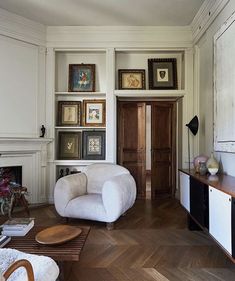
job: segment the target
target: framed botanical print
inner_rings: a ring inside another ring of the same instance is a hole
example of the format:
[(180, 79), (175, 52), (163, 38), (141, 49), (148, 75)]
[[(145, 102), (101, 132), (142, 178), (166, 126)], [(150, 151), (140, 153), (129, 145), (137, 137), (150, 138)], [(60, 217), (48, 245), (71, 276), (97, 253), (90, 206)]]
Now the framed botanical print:
[(119, 89), (145, 89), (145, 70), (143, 69), (119, 69), (118, 71), (119, 85)]
[(174, 58), (158, 58), (154, 59), (148, 59), (149, 84), (149, 89), (177, 89), (177, 72), (176, 59)]
[(95, 64), (69, 64), (69, 87), (68, 91), (71, 92), (94, 92), (95, 90)]
[(81, 132), (59, 132), (59, 142), (58, 149), (58, 159), (69, 160), (77, 160), (81, 158), (81, 150), (80, 152), (81, 144)]
[(83, 120), (84, 126), (105, 126), (105, 116), (106, 112), (105, 105), (105, 100), (83, 100)]
[(105, 131), (83, 131), (83, 159), (88, 160), (104, 160), (105, 158)]
[(58, 101), (58, 115), (57, 122), (58, 126), (80, 126), (81, 124), (81, 102), (79, 101)]

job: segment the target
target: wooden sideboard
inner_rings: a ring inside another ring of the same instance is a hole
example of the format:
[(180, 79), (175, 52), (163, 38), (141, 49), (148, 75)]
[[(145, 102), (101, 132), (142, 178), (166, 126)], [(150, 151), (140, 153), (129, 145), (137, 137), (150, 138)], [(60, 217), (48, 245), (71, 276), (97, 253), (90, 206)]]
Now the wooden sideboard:
[(193, 170), (187, 170), (179, 169), (180, 187), (180, 199), (181, 205), (185, 208), (188, 213), (189, 223), (189, 229), (191, 229), (194, 224), (198, 226), (209, 234), (222, 248), (225, 252), (232, 260), (235, 264), (235, 177), (221, 174), (214, 176), (207, 175), (202, 176)]

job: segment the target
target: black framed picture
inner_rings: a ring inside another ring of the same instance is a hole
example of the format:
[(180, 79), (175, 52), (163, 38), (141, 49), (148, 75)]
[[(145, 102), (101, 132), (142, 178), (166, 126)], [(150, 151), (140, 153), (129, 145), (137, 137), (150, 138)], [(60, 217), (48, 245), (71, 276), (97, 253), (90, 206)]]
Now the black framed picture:
[(152, 59), (148, 59), (148, 63), (149, 83), (149, 89), (177, 89), (178, 85), (177, 84), (177, 69), (176, 58), (156, 58)]
[(81, 132), (58, 132), (59, 136), (58, 155), (58, 159), (69, 160), (76, 160), (81, 159)]
[(83, 131), (83, 159), (88, 160), (104, 160), (105, 158), (105, 131)]

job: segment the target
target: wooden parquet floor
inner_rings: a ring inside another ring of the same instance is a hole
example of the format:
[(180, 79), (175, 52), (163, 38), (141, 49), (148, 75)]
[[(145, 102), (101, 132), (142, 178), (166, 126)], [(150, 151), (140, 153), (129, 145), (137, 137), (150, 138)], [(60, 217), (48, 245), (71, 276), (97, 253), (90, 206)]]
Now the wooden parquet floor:
[[(217, 245), (207, 235), (200, 231), (189, 231), (187, 228), (187, 220), (186, 213), (180, 205), (178, 201), (173, 199), (165, 199), (162, 201), (138, 200), (132, 209), (128, 211), (126, 215), (122, 217), (116, 222), (114, 231), (107, 231), (104, 223), (80, 220), (70, 220), (71, 223), (81, 225), (88, 225), (92, 227), (79, 262), (67, 263), (65, 266), (65, 281), (155, 281), (215, 281), (219, 280), (230, 281), (235, 280), (235, 266)], [(57, 215), (53, 205), (41, 208), (32, 210), (30, 215), (36, 217), (36, 223), (40, 225), (59, 223), (66, 222)]]

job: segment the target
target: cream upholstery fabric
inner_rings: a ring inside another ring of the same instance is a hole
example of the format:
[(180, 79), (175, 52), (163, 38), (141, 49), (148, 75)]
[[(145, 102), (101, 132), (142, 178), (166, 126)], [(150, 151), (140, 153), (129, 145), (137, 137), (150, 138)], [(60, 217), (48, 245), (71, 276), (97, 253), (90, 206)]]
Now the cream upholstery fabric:
[(106, 222), (113, 222), (115, 221), (134, 204), (136, 197), (136, 185), (134, 179), (126, 168), (113, 164), (93, 164), (86, 167), (82, 172), (82, 173), (70, 175), (62, 178), (57, 181), (54, 192), (54, 201), (57, 212), (64, 217), (69, 217), (94, 220)]
[[(0, 268), (3, 274), (6, 271), (11, 264), (18, 260), (23, 259), (30, 261), (31, 265), (32, 265), (35, 279), (35, 281), (55, 281), (57, 278), (59, 274), (59, 269), (55, 261), (49, 257), (31, 254), (24, 253), (14, 249), (7, 248), (4, 248), (0, 249)], [(25, 269), (24, 268), (20, 268), (11, 274), (11, 275), (8, 280), (11, 281), (23, 281), (27, 280), (27, 274)]]

